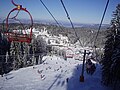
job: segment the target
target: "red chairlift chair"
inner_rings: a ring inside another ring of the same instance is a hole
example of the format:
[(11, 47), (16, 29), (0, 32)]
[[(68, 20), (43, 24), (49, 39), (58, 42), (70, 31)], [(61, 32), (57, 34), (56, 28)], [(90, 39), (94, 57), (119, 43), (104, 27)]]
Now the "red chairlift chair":
[(65, 54), (66, 58), (73, 58), (74, 54), (74, 52), (71, 48), (67, 48), (65, 51)]
[[(6, 36), (10, 42), (14, 41), (15, 42), (24, 42), (31, 43), (32, 38), (32, 34), (33, 20), (31, 15), (28, 10), (25, 9), (27, 8), (22, 8), (22, 5), (18, 5), (13, 2), (13, 0), (12, 1), (13, 5), (17, 6), (15, 7), (17, 8), (12, 9), (9, 13), (6, 19), (6, 29), (7, 31), (5, 33)], [(20, 11), (23, 11), (29, 14), (31, 22), (30, 28), (30, 32), (31, 33), (27, 34), (25, 29), (23, 25), (20, 21), (21, 20), (16, 19), (17, 16), (19, 12)], [(9, 19), (12, 19), (19, 22), (19, 23), (23, 28), (24, 29), (20, 31), (23, 33), (18, 33), (16, 29), (16, 32), (11, 31), (10, 33), (9, 28)], [(10, 14), (15, 11), (18, 11), (18, 12), (14, 17), (10, 18)]]

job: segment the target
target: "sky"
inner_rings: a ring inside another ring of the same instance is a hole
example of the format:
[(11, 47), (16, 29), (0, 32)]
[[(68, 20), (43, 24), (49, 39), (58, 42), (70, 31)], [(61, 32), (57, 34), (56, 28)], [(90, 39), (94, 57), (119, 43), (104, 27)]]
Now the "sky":
[[(71, 18), (72, 22), (81, 23), (90, 23), (99, 24), (105, 7), (107, 0), (63, 0), (64, 3), (69, 14)], [(27, 9), (31, 14), (34, 20), (53, 20), (53, 19), (41, 3), (40, 0), (14, 0), (15, 3), (18, 4), (22, 5), (22, 7)], [(58, 21), (63, 21), (68, 22), (68, 20), (66, 16), (66, 14), (64, 10), (60, 1), (61, 0), (43, 0), (44, 3), (48, 8), (57, 20)], [(1, 0), (0, 3), (0, 18), (6, 18), (7, 14), (15, 7), (11, 2), (11, 0)], [(105, 24), (109, 24), (112, 18), (112, 12), (115, 11), (117, 4), (120, 3), (120, 0), (110, 0), (108, 7), (103, 23)], [(29, 17), (26, 12), (21, 11), (18, 17), (18, 18), (25, 19), (29, 19)], [(11, 17), (15, 15), (16, 11), (15, 13), (11, 13)]]

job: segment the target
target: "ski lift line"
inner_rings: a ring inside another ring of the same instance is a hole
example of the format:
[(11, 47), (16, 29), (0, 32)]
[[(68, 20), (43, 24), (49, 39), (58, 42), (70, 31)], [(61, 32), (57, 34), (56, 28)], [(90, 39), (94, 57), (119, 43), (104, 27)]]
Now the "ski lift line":
[(100, 30), (105, 16), (109, 3), (109, 0), (107, 0), (107, 2), (104, 10), (103, 15), (100, 22), (97, 34), (96, 34), (94, 42), (94, 46), (95, 48), (95, 44)]
[(66, 13), (67, 17), (71, 24), (76, 36), (78, 40), (82, 47), (83, 47), (83, 46), (78, 36), (73, 24), (70, 17), (66, 8), (62, 0), (60, 0), (63, 7)]
[(47, 7), (42, 0), (40, 0), (40, 1), (45, 8), (55, 21), (61, 29), (62, 31), (63, 29), (62, 28), (56, 19)]
[[(40, 0), (40, 1), (45, 8), (52, 17), (57, 24), (59, 26), (62, 31), (63, 31), (63, 29), (57, 20), (53, 15), (48, 8), (44, 3), (42, 0)], [(69, 41), (70, 39), (67, 33), (66, 36), (68, 37)]]
[[(95, 39), (93, 43), (93, 46), (95, 50), (94, 50), (96, 54), (96, 45), (95, 46), (96, 42), (99, 32), (100, 31), (102, 23), (103, 22), (109, 3), (110, 0), (107, 0), (106, 5), (105, 5), (105, 8), (98, 28), (97, 34), (96, 33)], [(97, 57), (96, 56), (94, 57), (96, 59)], [(93, 39), (94, 39), (94, 36)], [(96, 58), (95, 57), (96, 57)]]
[[(103, 14), (99, 25), (97, 33), (95, 37), (93, 37), (93, 40), (95, 38), (94, 43), (93, 41), (93, 46), (95, 50), (95, 54), (96, 52), (96, 44), (95, 46), (97, 38), (100, 30), (105, 16), (109, 3), (110, 0), (107, 0)], [(94, 58), (97, 59), (96, 55)]]

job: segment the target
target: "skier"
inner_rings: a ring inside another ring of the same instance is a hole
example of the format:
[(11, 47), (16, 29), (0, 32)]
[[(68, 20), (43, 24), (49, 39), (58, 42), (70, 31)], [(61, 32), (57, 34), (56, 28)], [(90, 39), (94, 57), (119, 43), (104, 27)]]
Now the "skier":
[(92, 75), (95, 71), (96, 68), (94, 63), (92, 63), (92, 62), (89, 58), (86, 62), (86, 71), (87, 73)]
[(89, 58), (86, 62), (86, 71), (89, 75), (90, 72), (90, 68), (91, 70), (92, 63), (90, 59)]

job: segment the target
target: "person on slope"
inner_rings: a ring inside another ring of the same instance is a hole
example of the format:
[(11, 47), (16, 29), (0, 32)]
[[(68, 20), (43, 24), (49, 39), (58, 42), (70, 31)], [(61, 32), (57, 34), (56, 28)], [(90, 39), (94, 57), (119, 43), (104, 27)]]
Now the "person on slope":
[(92, 75), (95, 71), (96, 68), (94, 63), (92, 63), (92, 62), (89, 58), (86, 62), (86, 71), (87, 73)]

